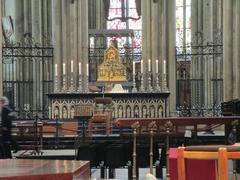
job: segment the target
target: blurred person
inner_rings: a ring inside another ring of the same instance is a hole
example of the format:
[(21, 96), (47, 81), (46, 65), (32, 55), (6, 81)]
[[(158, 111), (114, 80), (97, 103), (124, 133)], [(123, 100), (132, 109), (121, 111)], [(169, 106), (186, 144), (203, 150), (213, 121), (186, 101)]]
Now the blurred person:
[(18, 147), (15, 140), (13, 139), (12, 134), (12, 123), (13, 117), (14, 119), (13, 113), (9, 106), (9, 102), (8, 98), (3, 96), (3, 97), (0, 98), (0, 105), (1, 123), (2, 143), (5, 158), (11, 158), (11, 152), (10, 145), (12, 145), (13, 153), (15, 153), (18, 151)]

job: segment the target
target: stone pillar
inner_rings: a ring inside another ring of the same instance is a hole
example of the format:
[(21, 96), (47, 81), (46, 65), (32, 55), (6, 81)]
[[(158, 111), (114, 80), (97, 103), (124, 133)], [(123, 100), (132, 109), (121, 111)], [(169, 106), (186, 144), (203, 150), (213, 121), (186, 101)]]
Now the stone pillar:
[(224, 46), (223, 51), (223, 75), (224, 83), (223, 81), (224, 91), (224, 101), (228, 101), (232, 99), (233, 97), (233, 73), (232, 75), (233, 69), (233, 63), (232, 48), (233, 34), (232, 36), (233, 28), (232, 30), (233, 24), (233, 14), (232, 16), (233, 10), (233, 0), (224, 0), (223, 7), (223, 42)]
[[(62, 20), (61, 27), (61, 44), (60, 44), (62, 48), (61, 49), (61, 54), (62, 64), (61, 62), (60, 66), (62, 70), (61, 72), (62, 77), (62, 81), (63, 81), (63, 77), (65, 82), (61, 82), (66, 84), (62, 84), (63, 87), (64, 85), (64, 91), (66, 91), (67, 87), (67, 82), (68, 68), (67, 55), (68, 51), (67, 32), (67, 24), (68, 26), (67, 19), (67, 7), (68, 1), (64, 0), (61, 0), (61, 5), (62, 3), (61, 10), (61, 22)], [(63, 64), (65, 65), (63, 68)], [(64, 73), (66, 74), (63, 74)]]
[[(62, 60), (61, 56), (62, 48), (61, 43), (62, 45), (61, 33), (62, 29), (61, 28), (61, 22), (62, 24), (61, 17), (61, 5), (62, 7), (61, 1), (57, 0), (52, 0), (52, 38), (54, 49), (54, 87), (58, 87), (54, 89), (59, 91), (61, 87), (62, 63), (61, 59)], [(55, 66), (56, 68), (55, 63), (57, 66), (57, 79), (55, 79), (56, 71)]]
[[(2, 72), (3, 66), (2, 51), (2, 45), (3, 39), (2, 26), (0, 26), (0, 98), (3, 94), (3, 70)], [(0, 19), (2, 19), (2, 0), (0, 0)]]
[[(73, 61), (73, 73), (70, 73), (70, 81), (74, 81), (69, 83), (73, 83), (74, 90), (77, 90), (78, 85), (77, 84), (78, 74), (79, 74), (78, 70), (78, 66), (77, 49), (77, 14), (77, 3), (75, 2), (70, 4), (70, 48), (70, 60)], [(71, 67), (71, 63), (69, 66)], [(71, 87), (71, 84), (70, 85)]]
[(142, 56), (144, 69), (143, 70), (145, 76), (144, 81), (144, 87), (147, 88), (148, 86), (148, 59), (151, 59), (151, 71), (154, 75), (153, 78), (155, 78), (156, 66), (156, 59), (159, 59), (159, 74), (163, 73), (163, 60), (166, 60), (167, 64), (167, 80), (171, 95), (170, 96), (170, 115), (172, 115), (172, 112), (175, 112), (176, 106), (176, 77), (175, 46), (175, 0), (150, 1), (142, 0), (142, 34), (143, 38), (142, 45)]
[[(88, 71), (88, 76), (89, 74), (89, 69), (86, 68), (89, 68), (88, 55), (88, 23), (88, 0), (82, 0), (81, 3), (81, 15), (82, 33), (82, 39), (81, 46), (82, 44), (83, 61), (83, 67), (84, 71), (83, 71), (86, 76)], [(88, 81), (89, 81), (88, 77), (86, 77), (84, 86), (85, 91), (88, 91)], [(88, 63), (88, 67), (87, 65)]]
[[(35, 110), (37, 109), (41, 109), (42, 105), (42, 72), (43, 74), (42, 67), (42, 60), (37, 59), (39, 58), (34, 58), (33, 61), (33, 65), (32, 69), (33, 73), (32, 72), (33, 78), (33, 107), (31, 107)], [(32, 20), (32, 38), (36, 41), (34, 42), (42, 43), (42, 10), (42, 0), (38, 0), (40, 1), (31, 1), (32, 17), (31, 22)]]
[[(147, 27), (148, 23), (147, 25), (148, 17), (149, 17), (147, 13), (147, 5), (149, 2), (145, 0), (142, 0), (141, 3), (142, 8), (141, 9), (142, 13), (141, 11), (142, 17), (142, 52), (143, 68), (143, 75), (145, 75), (146, 75), (148, 68), (147, 69), (148, 64), (147, 60), (148, 56), (148, 52), (147, 49), (151, 47), (148, 47), (147, 40), (147, 36), (148, 32), (146, 27)], [(143, 79), (143, 86), (146, 90), (147, 86), (147, 80), (146, 76), (144, 76)]]
[[(197, 33), (198, 29), (198, 0), (192, 0), (191, 9), (191, 17), (192, 27), (191, 31), (192, 37), (192, 43), (195, 39), (195, 36), (193, 36)], [(198, 69), (199, 58), (198, 57), (192, 56), (191, 60), (191, 64), (190, 79), (192, 79), (196, 81), (196, 79), (199, 79), (198, 76), (199, 67)], [(193, 80), (191, 83), (191, 103), (194, 107), (198, 102), (197, 98), (198, 98), (197, 90), (197, 86), (195, 82)], [(192, 53), (196, 53), (198, 52), (194, 49), (192, 49)]]
[(167, 53), (168, 59), (167, 57), (168, 63), (167, 69), (168, 73), (168, 85), (170, 93), (169, 104), (169, 114), (170, 116), (175, 115), (176, 109), (176, 69), (175, 50), (175, 30), (176, 32), (175, 19), (176, 15), (175, 14), (175, 0), (168, 0), (167, 3), (167, 8), (168, 24), (167, 28), (168, 36), (167, 35), (168, 41), (168, 55)]
[(235, 24), (236, 28), (236, 35), (234, 39), (235, 39), (235, 45), (234, 43), (235, 50), (234, 48), (235, 52), (234, 61), (236, 61), (236, 67), (235, 65), (236, 73), (236, 87), (234, 95), (234, 98), (240, 98), (240, 1), (238, 0), (236, 0), (236, 9), (235, 13), (236, 11), (236, 17), (235, 15), (236, 19), (235, 21), (236, 25)]
[[(152, 3), (152, 8), (151, 17), (152, 15), (151, 22), (151, 37), (152, 41), (151, 44), (152, 48), (151, 57), (152, 62), (151, 66), (152, 74), (153, 90), (155, 90), (156, 86), (156, 59), (160, 60), (159, 59), (159, 54), (158, 52), (159, 48), (158, 43), (159, 45), (158, 39), (159, 27), (157, 22), (159, 17), (158, 10), (158, 4), (153, 2)], [(159, 65), (159, 61), (158, 60), (158, 65)], [(159, 67), (158, 66), (158, 71), (159, 69)]]
[[(213, 71), (212, 67), (211, 69), (212, 56), (210, 55), (208, 56), (204, 56), (202, 60), (204, 63), (204, 73), (203, 77), (204, 83), (204, 101), (205, 107), (210, 107), (211, 105), (211, 74)], [(213, 0), (207, 0), (203, 1), (203, 26), (204, 24), (203, 31), (203, 36), (207, 41), (212, 42), (212, 23), (211, 21), (213, 17), (211, 13), (211, 1)]]

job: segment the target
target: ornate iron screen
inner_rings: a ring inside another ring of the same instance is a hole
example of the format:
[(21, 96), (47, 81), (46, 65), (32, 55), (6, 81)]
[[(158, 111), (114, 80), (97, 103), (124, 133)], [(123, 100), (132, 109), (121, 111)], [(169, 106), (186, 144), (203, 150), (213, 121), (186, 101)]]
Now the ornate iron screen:
[(50, 42), (47, 38), (43, 38), (41, 43), (35, 42), (33, 38), (32, 39), (30, 35), (26, 35), (20, 42), (3, 44), (2, 55), (3, 53), (3, 94), (9, 98), (11, 107), (14, 111), (18, 112), (18, 119), (26, 119), (33, 118), (36, 113), (42, 113), (41, 118), (48, 118), (48, 99), (46, 94), (52, 92), (53, 88), (53, 48)]
[(177, 111), (183, 116), (199, 116), (214, 115), (218, 115), (220, 110), (220, 104), (222, 100), (223, 94), (223, 82), (222, 71), (223, 55), (222, 34), (223, 33), (219, 32), (214, 33), (213, 43), (203, 39), (203, 34), (199, 32), (192, 37), (192, 43), (187, 44), (186, 46), (182, 46), (176, 47), (177, 81)]

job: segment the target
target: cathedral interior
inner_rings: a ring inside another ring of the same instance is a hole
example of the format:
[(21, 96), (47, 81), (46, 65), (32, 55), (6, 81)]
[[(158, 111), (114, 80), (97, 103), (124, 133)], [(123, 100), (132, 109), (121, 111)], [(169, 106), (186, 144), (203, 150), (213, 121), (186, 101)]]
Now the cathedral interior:
[[(228, 155), (228, 159), (240, 159), (239, 148), (233, 149), (229, 145), (237, 144), (240, 139), (240, 38), (240, 0), (0, 0), (0, 14), (2, 26), (0, 28), (0, 96), (6, 96), (9, 100), (9, 106), (16, 114), (14, 119), (12, 133), (22, 152), (13, 155), (13, 159), (23, 160), (76, 160), (80, 162), (88, 162), (86, 171), (79, 175), (73, 174), (75, 179), (95, 177), (96, 179), (119, 178), (116, 171), (120, 167), (127, 170), (125, 179), (147, 179), (148, 174), (141, 178), (141, 168), (147, 168), (149, 173), (160, 179), (208, 179), (239, 176), (239, 163), (235, 160), (228, 168), (220, 153), (236, 152), (237, 155)], [(202, 170), (197, 164), (206, 157), (198, 156), (192, 166), (182, 163), (181, 157), (188, 159), (186, 151), (206, 152), (213, 151), (218, 154), (209, 158), (224, 164), (218, 166), (206, 161)], [(70, 149), (76, 153), (47, 156), (46, 150), (65, 150)], [(100, 171), (99, 175), (93, 174), (94, 168)], [(229, 167), (233, 170), (229, 175)], [(0, 148), (7, 149), (2, 144)], [(5, 175), (0, 171), (0, 177)], [(214, 168), (219, 170), (216, 174)], [(194, 144), (197, 148), (191, 148)], [(185, 172), (185, 168), (190, 170)]]

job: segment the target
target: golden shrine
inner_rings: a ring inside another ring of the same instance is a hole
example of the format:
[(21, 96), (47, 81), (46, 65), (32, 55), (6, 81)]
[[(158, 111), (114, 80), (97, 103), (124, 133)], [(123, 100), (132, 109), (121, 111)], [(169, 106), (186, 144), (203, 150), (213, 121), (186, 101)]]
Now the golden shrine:
[(127, 81), (126, 74), (126, 70), (125, 66), (121, 63), (119, 53), (117, 49), (112, 45), (110, 45), (110, 47), (105, 50), (104, 53), (104, 62), (99, 66), (98, 71), (98, 77), (97, 81), (104, 82), (123, 82)]

